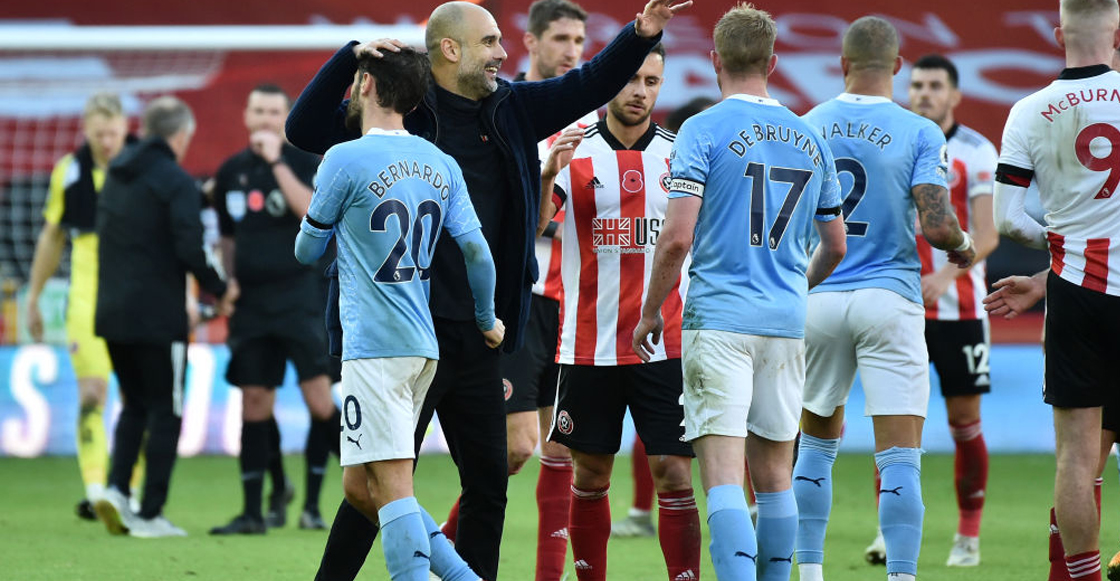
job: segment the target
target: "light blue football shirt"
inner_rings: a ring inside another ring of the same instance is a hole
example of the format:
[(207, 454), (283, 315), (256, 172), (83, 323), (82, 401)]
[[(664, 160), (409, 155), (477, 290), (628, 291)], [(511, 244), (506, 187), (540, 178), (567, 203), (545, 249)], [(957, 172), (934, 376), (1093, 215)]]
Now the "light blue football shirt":
[(339, 144), (328, 150), (318, 170), (315, 190), (303, 228), (310, 222), (333, 226), (336, 237), (340, 292), (340, 315), (343, 332), (343, 360), (370, 358), (416, 356), (438, 359), (438, 347), (429, 308), (429, 270), (441, 227), (456, 238), (481, 228), (458, 164), (431, 143), (402, 131), (373, 130), (359, 139)]
[(677, 135), (671, 158), (671, 198), (693, 195), (703, 199), (694, 234), (690, 280), (683, 316), (684, 330), (712, 329), (754, 335), (803, 338), (806, 312), (808, 249), (813, 219), (828, 221), (836, 218), (841, 203), (832, 155), (817, 131), (773, 99), (735, 94), (685, 122)]
[(944, 134), (934, 122), (904, 109), (886, 98), (845, 93), (812, 109), (802, 118), (824, 136), (835, 157), (837, 170), (844, 194), (843, 213), (848, 233), (846, 255), (831, 275), (811, 292), (840, 291), (867, 288), (881, 288), (893, 291), (913, 302), (921, 304), (920, 265), (915, 238), (917, 212), (910, 188), (922, 184), (947, 185), (948, 158)]

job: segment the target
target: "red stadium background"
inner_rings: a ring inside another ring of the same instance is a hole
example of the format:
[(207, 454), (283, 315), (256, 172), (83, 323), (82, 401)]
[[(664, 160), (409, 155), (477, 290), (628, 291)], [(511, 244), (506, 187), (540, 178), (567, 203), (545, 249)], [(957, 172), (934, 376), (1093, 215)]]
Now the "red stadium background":
[[(789, 0), (760, 6), (773, 12), (779, 28), (779, 66), (771, 85), (775, 96), (799, 113), (842, 90), (838, 56), (842, 33), (849, 22), (863, 14), (877, 14), (893, 20), (902, 35), (902, 54), (909, 62), (928, 52), (942, 52), (954, 59), (961, 71), (961, 85), (966, 98), (957, 115), (961, 121), (976, 128), (997, 144), (1008, 109), (1015, 100), (1050, 81), (1064, 64), (1051, 32), (1057, 21), (1057, 0), (1030, 0), (991, 2), (945, 0), (933, 4), (875, 0), (825, 3), (814, 0)], [(430, 0), (406, 3), (347, 0), (322, 0), (286, 3), (269, 0), (197, 0), (166, 3), (53, 1), (9, 4), (4, 9), (6, 20), (61, 20), (80, 25), (294, 24), (374, 22), (388, 24), (421, 23), (438, 3)], [(192, 105), (199, 119), (196, 141), (185, 163), (194, 174), (208, 175), (247, 139), (240, 119), (247, 92), (259, 82), (272, 80), (296, 95), (330, 52), (229, 52), (218, 71), (199, 86), (174, 91)], [(672, 21), (663, 40), (670, 55), (658, 109), (659, 116), (698, 95), (718, 95), (708, 58), (713, 24), (732, 3), (701, 0)], [(499, 22), (510, 57), (501, 73), (509, 78), (522, 68), (525, 56), (522, 41), (529, 0), (482, 0)], [(582, 3), (589, 12), (587, 56), (599, 51), (642, 6), (641, 0)], [(896, 83), (896, 99), (905, 103), (905, 70)]]

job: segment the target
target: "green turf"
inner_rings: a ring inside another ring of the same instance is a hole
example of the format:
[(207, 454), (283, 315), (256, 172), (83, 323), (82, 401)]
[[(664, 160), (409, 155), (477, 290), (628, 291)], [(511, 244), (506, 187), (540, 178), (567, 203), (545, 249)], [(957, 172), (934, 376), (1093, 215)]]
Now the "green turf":
[[(100, 524), (80, 521), (71, 512), (80, 492), (74, 458), (0, 459), (0, 579), (17, 581), (58, 580), (121, 580), (212, 579), (248, 581), (313, 579), (327, 533), (302, 531), (291, 526), (298, 517), (299, 497), (289, 512), (290, 526), (262, 537), (214, 538), (205, 534), (209, 527), (226, 521), (241, 508), (236, 459), (207, 457), (182, 460), (177, 466), (166, 516), (189, 532), (189, 538), (148, 540), (109, 536)], [(1053, 458), (1047, 455), (993, 455), (983, 530), (983, 566), (978, 570), (956, 570), (943, 567), (956, 521), (951, 455), (928, 455), (923, 460), (924, 495), (927, 508), (920, 569), (921, 578), (935, 580), (1042, 580), (1046, 574), (1047, 513), (1052, 491)], [(875, 533), (875, 515), (870, 455), (842, 455), (835, 468), (835, 503), (826, 546), (826, 578), (830, 581), (860, 581), (885, 578), (885, 570), (863, 564), (862, 551)], [(533, 580), (536, 518), (534, 492), (537, 464), (533, 460), (523, 474), (512, 478), (502, 555), (502, 580)], [(611, 540), (609, 577), (610, 581), (638, 581), (666, 579), (656, 539)], [(424, 457), (417, 474), (419, 499), (439, 521), (455, 497), (457, 479), (448, 457)], [(1115, 551), (1118, 521), (1108, 513), (1115, 495), (1116, 469), (1112, 462), (1106, 471), (1105, 560)], [(611, 505), (615, 515), (624, 515), (630, 495), (628, 460), (620, 457)], [(321, 505), (328, 522), (340, 498), (339, 471), (329, 472)], [(376, 543), (360, 579), (387, 579), (379, 547)], [(713, 580), (705, 528), (702, 577)], [(287, 460), (289, 474), (302, 474), (301, 458), (293, 457)]]

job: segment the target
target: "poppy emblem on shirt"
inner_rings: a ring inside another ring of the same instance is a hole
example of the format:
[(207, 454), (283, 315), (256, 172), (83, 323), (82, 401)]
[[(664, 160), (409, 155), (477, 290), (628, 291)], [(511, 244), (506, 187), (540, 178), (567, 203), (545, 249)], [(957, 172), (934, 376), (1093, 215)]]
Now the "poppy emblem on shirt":
[(248, 209), (253, 212), (259, 212), (264, 209), (265, 203), (265, 199), (263, 194), (260, 190), (254, 189), (248, 193), (247, 203)]
[(622, 175), (621, 185), (624, 190), (630, 193), (636, 193), (642, 190), (644, 186), (644, 184), (641, 172), (634, 170), (628, 170)]

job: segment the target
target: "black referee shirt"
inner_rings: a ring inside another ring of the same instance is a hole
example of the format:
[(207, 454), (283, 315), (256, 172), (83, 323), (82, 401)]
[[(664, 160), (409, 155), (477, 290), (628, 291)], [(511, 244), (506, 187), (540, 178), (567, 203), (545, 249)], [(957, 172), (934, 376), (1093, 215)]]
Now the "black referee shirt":
[[(222, 236), (233, 236), (236, 245), (234, 273), (241, 287), (238, 312), (247, 311), (264, 316), (282, 314), (296, 310), (318, 313), (322, 309), (317, 300), (322, 269), (303, 265), (295, 259), (293, 249), (301, 218), (290, 209), (269, 164), (247, 147), (225, 161), (216, 174), (213, 202)], [(285, 143), (282, 149), (283, 160), (303, 183), (311, 188), (320, 158)]]

